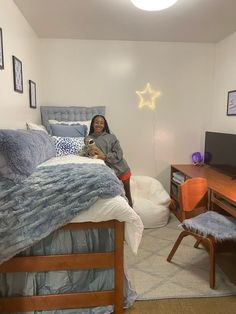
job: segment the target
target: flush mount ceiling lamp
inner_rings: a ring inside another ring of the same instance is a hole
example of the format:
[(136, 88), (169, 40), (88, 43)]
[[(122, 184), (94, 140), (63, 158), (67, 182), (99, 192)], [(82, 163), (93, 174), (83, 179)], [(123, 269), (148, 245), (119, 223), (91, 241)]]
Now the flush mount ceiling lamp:
[(133, 4), (135, 6), (140, 9), (148, 11), (156, 11), (163, 10), (170, 7), (175, 4), (178, 0), (130, 0)]

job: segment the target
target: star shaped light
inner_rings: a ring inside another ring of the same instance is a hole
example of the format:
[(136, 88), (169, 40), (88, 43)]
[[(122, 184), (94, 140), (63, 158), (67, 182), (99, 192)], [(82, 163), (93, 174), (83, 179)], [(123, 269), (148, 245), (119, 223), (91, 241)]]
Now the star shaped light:
[(159, 95), (160, 97), (160, 92), (158, 92), (152, 89), (150, 83), (147, 83), (147, 84), (144, 90), (140, 91), (136, 91), (136, 93), (139, 97), (140, 99), (139, 106), (137, 107), (141, 108), (145, 106), (147, 106), (151, 109), (154, 110), (156, 106), (156, 99)]

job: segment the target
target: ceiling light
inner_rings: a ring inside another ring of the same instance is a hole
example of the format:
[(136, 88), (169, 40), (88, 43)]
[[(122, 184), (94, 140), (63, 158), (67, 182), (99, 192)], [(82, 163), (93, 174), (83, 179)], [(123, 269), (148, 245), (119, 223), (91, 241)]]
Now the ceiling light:
[(175, 4), (178, 0), (132, 0), (130, 1), (134, 4), (133, 5), (140, 9), (148, 11), (157, 11), (165, 9)]

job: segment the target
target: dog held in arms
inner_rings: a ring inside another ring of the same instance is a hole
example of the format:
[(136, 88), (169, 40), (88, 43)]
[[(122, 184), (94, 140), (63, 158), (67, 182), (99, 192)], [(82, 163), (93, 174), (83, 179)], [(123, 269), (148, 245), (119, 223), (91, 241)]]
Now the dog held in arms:
[(86, 138), (85, 136), (84, 143), (85, 145), (83, 147), (79, 155), (85, 157), (87, 157), (95, 159), (97, 158), (97, 155), (92, 156), (90, 152), (96, 148), (98, 149), (95, 143), (94, 139), (90, 138), (92, 137), (87, 136)]

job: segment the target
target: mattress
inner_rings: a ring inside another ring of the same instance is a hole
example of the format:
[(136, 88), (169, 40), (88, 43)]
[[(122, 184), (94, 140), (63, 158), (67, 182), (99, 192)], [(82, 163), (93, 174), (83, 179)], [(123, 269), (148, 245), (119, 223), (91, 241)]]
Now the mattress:
[[(81, 213), (70, 222), (85, 222), (89, 221), (93, 222), (106, 221), (110, 220), (115, 219), (119, 221), (125, 222), (125, 240), (130, 248), (134, 254), (136, 254), (142, 237), (143, 228), (143, 224), (140, 218), (136, 213), (129, 205), (127, 201), (124, 197), (120, 196), (115, 196), (117, 197), (106, 199), (100, 199), (95, 202), (89, 209)], [(96, 164), (104, 164), (104, 161), (98, 159), (94, 159), (73, 155), (64, 156), (52, 158), (43, 163), (39, 167), (50, 166), (55, 165), (72, 163), (79, 164)]]

